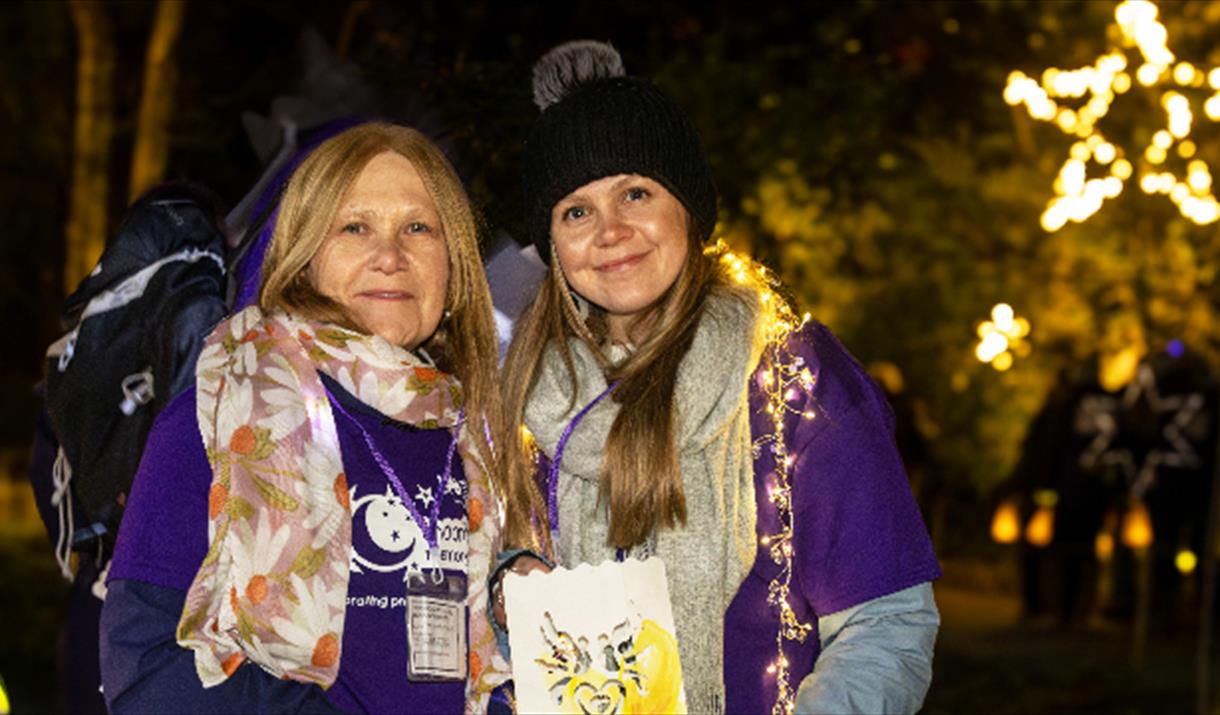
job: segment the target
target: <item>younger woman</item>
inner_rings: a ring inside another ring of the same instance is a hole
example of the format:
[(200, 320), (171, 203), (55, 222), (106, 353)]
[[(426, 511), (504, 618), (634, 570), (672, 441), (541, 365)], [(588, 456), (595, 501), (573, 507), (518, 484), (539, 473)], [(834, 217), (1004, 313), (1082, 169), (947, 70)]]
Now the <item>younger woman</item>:
[[(529, 137), (525, 155), (524, 199), (531, 238), (551, 270), (517, 330), (504, 367), (508, 432), (504, 434), (508, 541), (518, 547), (546, 545), (561, 566), (654, 555), (665, 561), (690, 712), (911, 712), (919, 708), (928, 687), (938, 618), (929, 582), (940, 573), (894, 443), (892, 415), (879, 389), (823, 325), (795, 319), (760, 267), (707, 243), (716, 220), (716, 194), (693, 125), (670, 98), (643, 80), (622, 76), (621, 60), (609, 46), (585, 42), (558, 47), (535, 67), (535, 99), (543, 110)], [(532, 435), (542, 466), (512, 428), (523, 424)], [(537, 565), (531, 556), (520, 556), (509, 568), (524, 571)]]

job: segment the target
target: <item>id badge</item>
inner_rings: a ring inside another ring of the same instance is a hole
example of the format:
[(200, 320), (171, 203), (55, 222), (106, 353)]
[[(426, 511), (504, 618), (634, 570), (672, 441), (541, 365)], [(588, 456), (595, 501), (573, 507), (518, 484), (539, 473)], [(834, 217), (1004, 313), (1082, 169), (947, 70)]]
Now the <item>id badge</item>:
[(439, 570), (426, 569), (421, 573), (409, 575), (406, 584), (407, 676), (409, 680), (422, 682), (465, 681), (467, 668), (466, 621), (466, 578), (461, 575), (448, 575)]

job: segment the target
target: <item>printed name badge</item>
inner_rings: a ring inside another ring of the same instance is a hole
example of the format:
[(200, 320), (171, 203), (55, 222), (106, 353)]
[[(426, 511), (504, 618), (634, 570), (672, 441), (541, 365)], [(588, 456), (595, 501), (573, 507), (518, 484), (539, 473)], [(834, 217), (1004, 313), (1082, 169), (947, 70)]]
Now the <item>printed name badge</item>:
[(446, 575), (439, 569), (426, 569), (422, 572), (408, 575), (406, 587), (406, 619), (408, 648), (407, 675), (412, 682), (465, 681), (467, 666), (465, 599), (466, 595), (466, 578), (460, 574)]

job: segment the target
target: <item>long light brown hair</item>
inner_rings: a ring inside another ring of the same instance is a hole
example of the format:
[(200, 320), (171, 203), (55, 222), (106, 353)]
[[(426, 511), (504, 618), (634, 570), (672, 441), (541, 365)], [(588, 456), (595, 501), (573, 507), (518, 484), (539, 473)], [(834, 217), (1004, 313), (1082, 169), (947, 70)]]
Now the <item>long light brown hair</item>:
[(536, 479), (532, 445), (524, 428), (524, 410), (539, 376), (541, 363), (548, 349), (558, 349), (565, 364), (575, 400), (577, 378), (567, 340), (573, 336), (586, 342), (600, 362), (608, 380), (620, 382), (610, 397), (621, 406), (606, 441), (600, 487), (602, 504), (609, 510), (609, 546), (626, 549), (645, 540), (656, 528), (671, 528), (686, 520), (686, 505), (677, 455), (675, 389), (679, 366), (693, 340), (709, 293), (722, 291), (745, 299), (743, 291), (734, 285), (717, 256), (704, 254), (698, 233), (688, 218), (688, 257), (678, 277), (650, 312), (642, 317), (648, 335), (622, 364), (611, 366), (600, 350), (608, 332), (604, 312), (592, 305), (587, 321), (580, 316), (553, 250), (550, 270), (533, 302), (519, 320), (503, 367), (505, 426), (512, 431), (499, 438), (506, 516), (505, 535), (508, 545), (547, 547), (550, 529), (545, 498)]
[(495, 378), (497, 346), (491, 300), (479, 251), (479, 224), (458, 176), (439, 149), (422, 134), (410, 128), (382, 123), (368, 123), (351, 128), (325, 141), (304, 160), (288, 182), (264, 265), (259, 304), (264, 311), (286, 310), (311, 319), (330, 322), (368, 333), (342, 306), (319, 292), (310, 276), (309, 265), (327, 237), (344, 195), (371, 158), (390, 150), (408, 159), (419, 175), (438, 212), (448, 255), (449, 279), (444, 306), (447, 317), (423, 346), (441, 369), (456, 375), (462, 383), (468, 426), (479, 445), (485, 465), (493, 461), (481, 438), (488, 423), (495, 434), (501, 413), (498, 385)]

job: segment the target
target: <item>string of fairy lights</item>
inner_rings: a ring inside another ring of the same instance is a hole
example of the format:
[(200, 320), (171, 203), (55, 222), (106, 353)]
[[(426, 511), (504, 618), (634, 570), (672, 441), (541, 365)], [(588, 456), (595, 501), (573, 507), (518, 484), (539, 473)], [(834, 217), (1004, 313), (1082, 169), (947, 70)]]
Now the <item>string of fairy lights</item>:
[(816, 414), (811, 408), (801, 409), (792, 405), (808, 404), (803, 397), (812, 393), (815, 378), (801, 356), (792, 355), (788, 347), (790, 336), (811, 319), (808, 313), (799, 319), (773, 289), (779, 281), (762, 265), (729, 251), (723, 242), (718, 242), (707, 251), (717, 253), (730, 274), (738, 283), (762, 287), (766, 353), (766, 363), (762, 387), (767, 400), (766, 411), (771, 421), (771, 432), (758, 437), (753, 444), (755, 459), (765, 447), (770, 450), (774, 460), (774, 481), (767, 485), (768, 497), (778, 512), (779, 532), (762, 537), (761, 541), (779, 570), (768, 586), (767, 603), (778, 609), (780, 622), (776, 635), (776, 657), (767, 668), (767, 673), (775, 676), (777, 692), (771, 715), (790, 715), (794, 712), (796, 690), (790, 681), (790, 664), (785, 653), (785, 642), (804, 643), (813, 627), (799, 619), (789, 602), (793, 564), (793, 516), (791, 474), (794, 458), (788, 451), (785, 436), (785, 419), (794, 413), (806, 420), (813, 420)]
[[(1047, 68), (1037, 80), (1018, 70), (1010, 73), (1003, 97), (1010, 106), (1024, 106), (1030, 117), (1055, 124), (1065, 134), (1076, 138), (1052, 185), (1054, 193), (1041, 216), (1041, 226), (1048, 232), (1056, 232), (1069, 222), (1082, 223), (1097, 212), (1105, 202), (1120, 195), (1127, 180), (1136, 174), (1132, 161), (1139, 162), (1138, 184), (1144, 193), (1166, 195), (1186, 218), (1202, 226), (1220, 220), (1220, 205), (1212, 191), (1212, 176), (1207, 162), (1195, 156), (1199, 147), (1189, 138), (1195, 121), (1194, 103), (1202, 99), (1203, 114), (1213, 122), (1220, 121), (1220, 67), (1205, 72), (1186, 61), (1179, 61), (1168, 46), (1168, 31), (1158, 19), (1158, 7), (1147, 0), (1125, 0), (1116, 6), (1114, 16), (1120, 42), (1091, 65), (1075, 69)], [(1159, 103), (1165, 114), (1165, 126), (1154, 132), (1140, 153), (1129, 158), (1122, 146), (1109, 140), (1097, 125), (1107, 115), (1117, 97), (1132, 91), (1136, 84), (1160, 92)]]
[[(779, 532), (762, 536), (761, 542), (780, 569), (768, 585), (767, 604), (778, 609), (779, 625), (776, 635), (776, 657), (767, 667), (767, 673), (775, 676), (777, 694), (771, 715), (790, 715), (794, 712), (796, 690), (791, 683), (789, 662), (785, 654), (785, 642), (804, 643), (813, 627), (799, 619), (789, 601), (793, 571), (793, 513), (791, 474), (794, 458), (788, 451), (785, 436), (785, 417), (795, 414), (806, 420), (815, 419), (813, 408), (800, 409), (794, 406), (808, 403), (804, 396), (812, 394), (814, 375), (801, 357), (792, 354), (788, 346), (789, 338), (812, 319), (808, 312), (798, 318), (787, 301), (777, 293), (779, 281), (766, 267), (730, 251), (723, 239), (704, 249), (706, 255), (717, 257), (731, 279), (738, 283), (759, 289), (761, 303), (765, 366), (762, 388), (767, 399), (766, 411), (771, 421), (771, 433), (761, 435), (752, 443), (753, 457), (757, 458), (765, 447), (771, 450), (774, 461), (774, 479), (767, 487), (769, 501), (776, 506)], [(523, 424), (520, 433), (530, 455), (537, 459), (536, 441)]]

